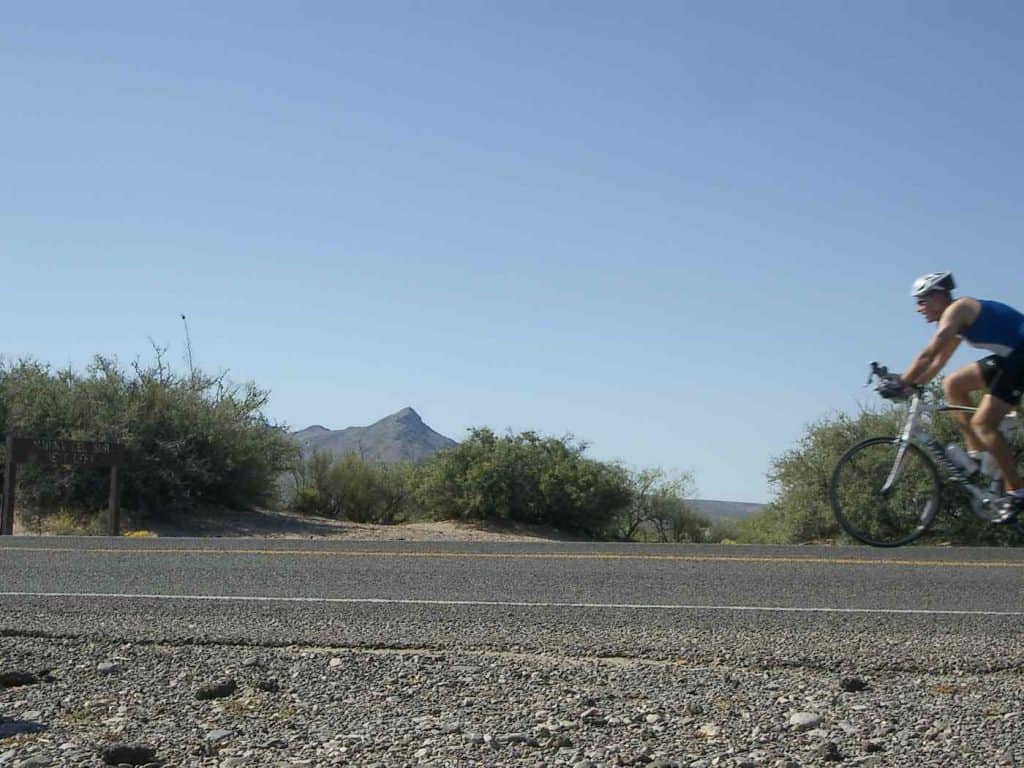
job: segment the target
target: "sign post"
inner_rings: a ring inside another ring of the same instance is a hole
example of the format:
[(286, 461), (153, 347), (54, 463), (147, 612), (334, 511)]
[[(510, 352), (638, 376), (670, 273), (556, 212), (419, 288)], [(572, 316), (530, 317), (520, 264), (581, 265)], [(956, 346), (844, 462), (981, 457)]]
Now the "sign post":
[(75, 467), (110, 467), (110, 489), (108, 505), (110, 535), (119, 536), (119, 506), (118, 469), (124, 458), (124, 445), (116, 443), (42, 439), (8, 436), (6, 464), (4, 478), (2, 505), (0, 509), (0, 535), (12, 535), (15, 505), (16, 469), (19, 463), (31, 462), (47, 465), (65, 465)]
[(8, 436), (6, 442), (6, 457), (2, 500), (0, 500), (0, 535), (13, 535), (14, 502), (16, 482), (16, 465), (13, 459), (13, 436)]

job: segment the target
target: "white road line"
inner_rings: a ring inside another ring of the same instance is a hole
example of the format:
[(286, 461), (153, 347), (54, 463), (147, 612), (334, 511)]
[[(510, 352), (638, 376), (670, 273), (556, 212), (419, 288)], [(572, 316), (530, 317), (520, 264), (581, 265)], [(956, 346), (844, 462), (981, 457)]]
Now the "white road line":
[(257, 596), (106, 593), (29, 592), (0, 592), (0, 597), (61, 598), (84, 598), (224, 602), (331, 604), (405, 605), (422, 606), (614, 609), (664, 611), (714, 611), (792, 613), (879, 614), (892, 615), (932, 615), (1010, 617), (1024, 617), (1024, 611), (967, 610), (942, 609), (814, 607), (692, 604), (638, 604), (622, 603), (546, 602), (418, 599)]

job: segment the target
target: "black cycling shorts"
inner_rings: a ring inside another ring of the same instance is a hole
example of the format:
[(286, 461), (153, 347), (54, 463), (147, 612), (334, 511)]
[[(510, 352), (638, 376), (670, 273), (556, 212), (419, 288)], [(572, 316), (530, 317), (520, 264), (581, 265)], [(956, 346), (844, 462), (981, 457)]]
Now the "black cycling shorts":
[(985, 382), (991, 395), (1013, 406), (1019, 405), (1024, 394), (1024, 344), (1005, 357), (994, 355), (989, 356), (978, 361)]

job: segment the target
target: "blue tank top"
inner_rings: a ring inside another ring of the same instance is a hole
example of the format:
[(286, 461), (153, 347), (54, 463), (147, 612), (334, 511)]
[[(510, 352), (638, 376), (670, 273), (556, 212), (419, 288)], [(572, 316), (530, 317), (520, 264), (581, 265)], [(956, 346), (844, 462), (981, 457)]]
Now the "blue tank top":
[(1024, 315), (1008, 305), (999, 302), (987, 300), (979, 300), (981, 309), (973, 324), (961, 331), (960, 336), (976, 347), (987, 349), (1004, 358), (1024, 343)]

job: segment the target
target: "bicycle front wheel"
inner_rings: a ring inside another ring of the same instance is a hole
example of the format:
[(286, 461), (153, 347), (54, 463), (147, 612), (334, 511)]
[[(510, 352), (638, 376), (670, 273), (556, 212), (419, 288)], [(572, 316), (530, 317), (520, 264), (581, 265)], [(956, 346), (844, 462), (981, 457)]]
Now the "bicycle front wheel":
[(895, 547), (910, 543), (921, 536), (932, 523), (940, 505), (941, 485), (935, 464), (925, 452), (914, 444), (904, 445), (897, 437), (877, 437), (865, 440), (853, 446), (840, 459), (834, 471), (829, 490), (830, 502), (838, 523), (852, 537), (866, 544), (881, 547)]

